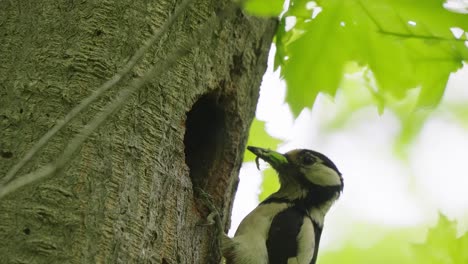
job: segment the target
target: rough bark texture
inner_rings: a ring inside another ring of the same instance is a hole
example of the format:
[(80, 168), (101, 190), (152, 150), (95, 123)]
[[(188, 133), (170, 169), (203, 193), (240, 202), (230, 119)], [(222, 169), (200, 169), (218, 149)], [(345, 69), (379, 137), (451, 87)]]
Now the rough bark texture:
[[(249, 127), (254, 114), (261, 78), (265, 70), (267, 55), (276, 22), (250, 17), (237, 10), (221, 18), (187, 56), (177, 61), (176, 66), (158, 79), (149, 83), (135, 94), (129, 102), (89, 139), (69, 167), (57, 175), (23, 188), (0, 200), (0, 263), (219, 263), (219, 258), (214, 237), (214, 227), (197, 226), (209, 214), (195, 190), (202, 189), (211, 195), (216, 205), (222, 209), (224, 221), (228, 221)], [(21, 0), (17, 1), (0, 1), (0, 177), (49, 129), (73, 107), (120, 68), (151, 33), (161, 26), (180, 2), (170, 0), (154, 1), (112, 0), (94, 1), (34, 1)], [(217, 11), (222, 10), (228, 1), (198, 0), (189, 9), (151, 50), (122, 86), (135, 76), (141, 76), (150, 65), (158, 64), (176, 47)], [(57, 136), (23, 172), (29, 172), (56, 158), (72, 136), (114, 97), (114, 91), (107, 94)]]

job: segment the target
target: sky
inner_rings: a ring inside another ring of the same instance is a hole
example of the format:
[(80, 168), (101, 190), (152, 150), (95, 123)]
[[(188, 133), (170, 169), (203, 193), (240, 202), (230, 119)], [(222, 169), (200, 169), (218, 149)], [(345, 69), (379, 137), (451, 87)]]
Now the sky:
[[(468, 102), (468, 90), (464, 87), (468, 82), (468, 67), (464, 67), (459, 71), (451, 76), (441, 105), (426, 122), (421, 132), (407, 149), (408, 159), (402, 159), (395, 155), (394, 141), (400, 130), (398, 118), (389, 111), (379, 114), (375, 107), (370, 107), (354, 112), (349, 120), (338, 129), (329, 129), (330, 120), (338, 113), (340, 103), (343, 99), (340, 93), (334, 98), (324, 95), (319, 96), (312, 110), (306, 109), (294, 120), (288, 106), (284, 101), (286, 90), (284, 82), (280, 80), (279, 73), (272, 71), (274, 48), (270, 55), (269, 67), (263, 79), (256, 116), (259, 120), (266, 121), (267, 133), (283, 140), (278, 149), (282, 153), (297, 148), (312, 149), (323, 153), (333, 160), (343, 174), (345, 186), (343, 194), (327, 215), (321, 242), (321, 250), (335, 250), (354, 237), (361, 227), (375, 227), (379, 230), (391, 228), (415, 228), (421, 231), (414, 235), (415, 242), (424, 238), (426, 229), (436, 224), (439, 211), (452, 219), (458, 220), (458, 230), (460, 234), (468, 229), (468, 180), (465, 165), (468, 161), (468, 129), (456, 121), (445, 105), (456, 102)], [(240, 221), (257, 206), (262, 178), (261, 173), (252, 162), (243, 164), (240, 174), (240, 182), (234, 204), (230, 234), (233, 235)], [(364, 245), (376, 242), (385, 235), (385, 230), (365, 237), (357, 242)], [(275, 146), (258, 146), (273, 149)]]

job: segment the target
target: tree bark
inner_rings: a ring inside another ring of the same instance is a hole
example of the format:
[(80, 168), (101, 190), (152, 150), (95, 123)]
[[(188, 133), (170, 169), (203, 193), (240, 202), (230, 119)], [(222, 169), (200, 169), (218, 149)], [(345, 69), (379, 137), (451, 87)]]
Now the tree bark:
[[(161, 76), (155, 76), (97, 131), (86, 142), (68, 167), (53, 176), (20, 189), (0, 200), (0, 263), (219, 263), (220, 257), (217, 246), (214, 226), (200, 226), (209, 213), (198, 190), (208, 193), (222, 213), (224, 223), (228, 222), (250, 123), (253, 118), (262, 76), (266, 68), (267, 56), (276, 25), (275, 21), (250, 17), (241, 11), (221, 13), (230, 1), (195, 0), (170, 29), (145, 56), (144, 60), (119, 87), (107, 93), (57, 135), (37, 157), (20, 172), (27, 173), (57, 159), (72, 137), (108, 103), (115, 98), (117, 91), (145, 72), (149, 67), (160, 63), (184, 41), (189, 41), (212, 14), (218, 13), (219, 20), (211, 25), (199, 43), (194, 43), (187, 55), (178, 59), (174, 67)], [(164, 23), (180, 3), (172, 0), (152, 1), (88, 1), (84, 0), (40, 1), (0, 1), (0, 178), (8, 171), (38, 139), (71, 109), (119, 70), (150, 35)]]

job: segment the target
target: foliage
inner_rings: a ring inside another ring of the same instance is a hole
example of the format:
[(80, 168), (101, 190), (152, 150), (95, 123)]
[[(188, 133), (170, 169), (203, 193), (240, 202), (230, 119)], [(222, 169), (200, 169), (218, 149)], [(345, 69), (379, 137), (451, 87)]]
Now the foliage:
[[(276, 9), (272, 10), (268, 0), (248, 0), (245, 5), (249, 7), (248, 12), (264, 15), (268, 14), (281, 16), (275, 42), (277, 47), (275, 58), (275, 69), (279, 68), (287, 86), (286, 99), (296, 117), (303, 108), (312, 106), (318, 94), (323, 93), (335, 96), (339, 90), (343, 89), (346, 74), (360, 71), (364, 73), (362, 87), (366, 87), (372, 98), (364, 106), (375, 105), (380, 113), (387, 108), (399, 117), (402, 129), (398, 139), (397, 149), (401, 152), (402, 146), (411, 141), (420, 130), (432, 109), (440, 103), (450, 74), (460, 68), (468, 56), (467, 41), (468, 15), (456, 13), (444, 8), (444, 0), (352, 0), (348, 1), (336, 0), (291, 0), (287, 9), (282, 13)], [(357, 97), (361, 95), (358, 90), (351, 90), (347, 95)], [(412, 97), (411, 104), (401, 104), (407, 97)], [(347, 109), (348, 116), (356, 109)], [(274, 1), (276, 7), (283, 1)]]
[[(424, 243), (409, 243), (411, 230), (403, 230), (393, 231), (374, 245), (370, 247), (358, 247), (354, 245), (349, 245), (337, 252), (324, 252), (319, 258), (321, 264), (336, 263), (355, 263), (368, 264), (380, 263), (384, 264), (397, 263), (404, 264), (409, 263), (455, 264), (468, 263), (468, 253), (466, 250), (468, 247), (468, 233), (462, 236), (457, 238), (456, 231), (456, 222), (448, 220), (444, 215), (440, 215), (437, 225), (429, 230), (426, 239)], [(366, 234), (358, 234), (361, 236)]]
[[(383, 238), (371, 245), (356, 245), (356, 241), (349, 241), (349, 244), (337, 251), (319, 251), (318, 263), (322, 264), (343, 263), (349, 263), (372, 264), (376, 263), (383, 264), (392, 264), (396, 263), (403, 264), (417, 263), (418, 262), (412, 262), (409, 242), (412, 238), (410, 230), (394, 230), (390, 233), (386, 234)], [(378, 230), (371, 229), (363, 230), (358, 228), (358, 231), (353, 231), (355, 240), (361, 240), (365, 239), (370, 235), (376, 232), (383, 233), (386, 231), (382, 229)]]
[(414, 261), (414, 263), (455, 264), (464, 263), (468, 263), (468, 233), (466, 233), (457, 239), (456, 230), (456, 222), (448, 220), (444, 215), (440, 215), (438, 225), (435, 227), (429, 230), (425, 243), (412, 246)]
[[(465, 45), (466, 36), (462, 34), (456, 39), (450, 28), (458, 28), (464, 31), (468, 29), (468, 16), (451, 12), (444, 9), (442, 0), (415, 1), (401, 0), (358, 0), (354, 1), (326, 0), (316, 1), (319, 6), (311, 7), (310, 1), (300, 0), (292, 0), (290, 7), (282, 17), (276, 41), (278, 51), (276, 55), (276, 67), (281, 66), (282, 74), (288, 85), (287, 99), (294, 114), (298, 115), (301, 109), (312, 105), (318, 93), (323, 92), (331, 95), (335, 95), (343, 76), (346, 64), (351, 61), (356, 61), (359, 65), (368, 67), (378, 84), (374, 89), (380, 95), (390, 95), (396, 98), (403, 98), (411, 88), (420, 87), (417, 107), (432, 107), (438, 104), (443, 94), (449, 74), (462, 66), (462, 61), (468, 59), (468, 50)], [(286, 19), (295, 17), (296, 22), (292, 29), (287, 30)], [(313, 19), (314, 12), (322, 11)]]

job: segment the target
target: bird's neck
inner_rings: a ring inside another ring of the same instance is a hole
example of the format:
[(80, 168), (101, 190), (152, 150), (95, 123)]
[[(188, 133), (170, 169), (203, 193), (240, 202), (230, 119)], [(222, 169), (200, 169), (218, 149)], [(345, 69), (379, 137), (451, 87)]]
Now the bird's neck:
[(320, 186), (312, 184), (307, 184), (307, 186), (299, 184), (287, 183), (283, 183), (278, 191), (270, 196), (264, 203), (273, 202), (282, 202), (289, 203), (307, 212), (314, 219), (316, 219), (319, 224), (323, 225), (323, 218), (333, 204), (339, 197), (341, 190), (341, 186)]

